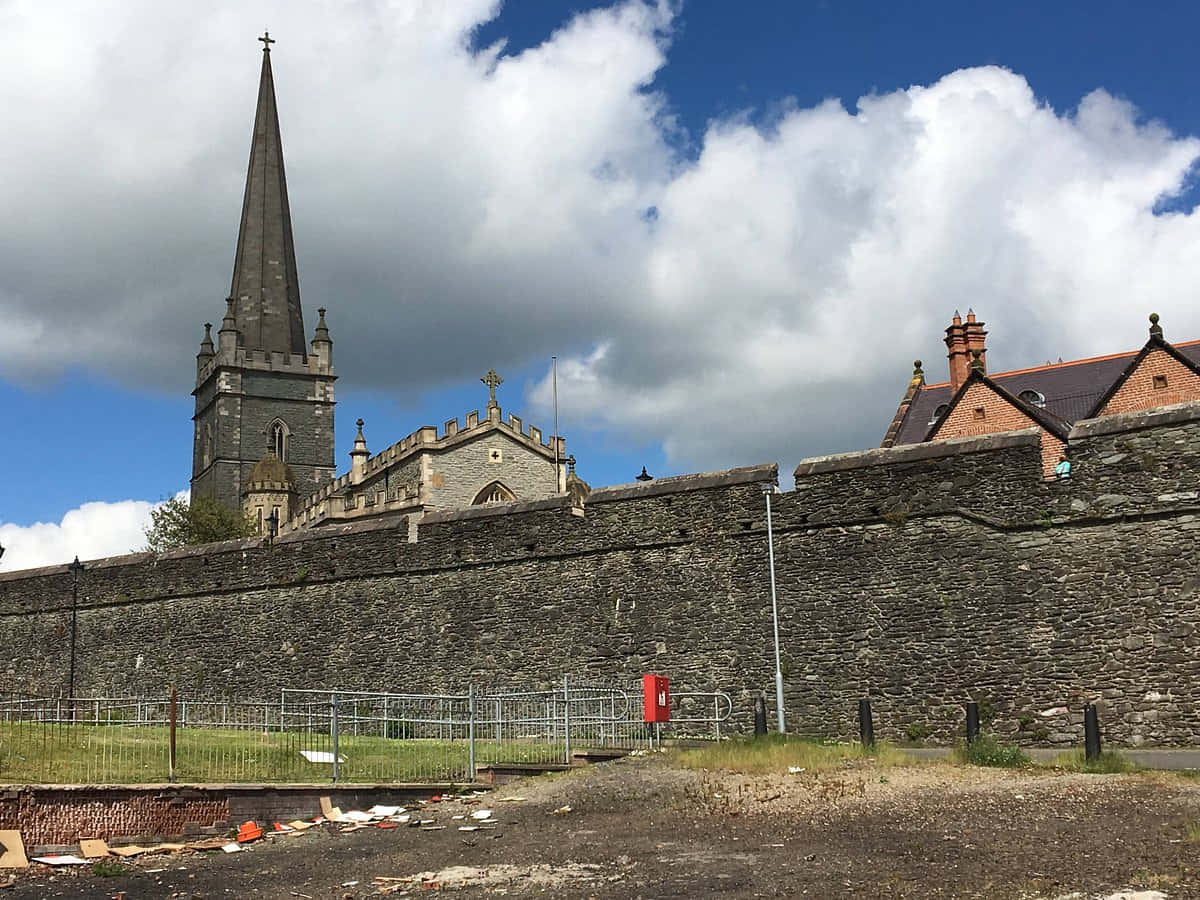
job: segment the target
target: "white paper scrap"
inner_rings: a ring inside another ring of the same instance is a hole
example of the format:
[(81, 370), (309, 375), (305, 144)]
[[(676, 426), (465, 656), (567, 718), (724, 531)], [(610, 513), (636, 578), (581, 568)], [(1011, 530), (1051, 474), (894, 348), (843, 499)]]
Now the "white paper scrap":
[(342, 814), (342, 819), (357, 823), (366, 823), (371, 822), (376, 817), (369, 813), (356, 810), (351, 810)]
[(383, 817), (389, 817), (394, 816), (404, 811), (404, 807), (394, 806), (374, 805), (367, 811), (374, 816)]
[[(309, 762), (331, 764), (334, 762), (334, 756), (332, 752), (326, 751), (300, 750), (300, 754)], [(346, 758), (339, 754), (337, 762), (342, 763), (346, 762)]]
[(87, 865), (88, 861), (73, 855), (56, 855), (54, 856), (32, 857), (33, 861), (53, 866), (68, 865)]
[(232, 842), (224, 845), (221, 849), (226, 853), (233, 853), (242, 852), (243, 848), (236, 842)]
[(488, 809), (480, 809), (471, 813), (471, 817), (476, 820), (486, 820), (491, 818), (493, 814), (493, 811)]

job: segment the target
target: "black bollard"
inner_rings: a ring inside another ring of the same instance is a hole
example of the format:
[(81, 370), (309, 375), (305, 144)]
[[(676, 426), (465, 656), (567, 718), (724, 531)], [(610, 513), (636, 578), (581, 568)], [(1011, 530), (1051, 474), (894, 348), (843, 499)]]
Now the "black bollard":
[(1098, 760), (1101, 754), (1101, 740), (1097, 709), (1094, 704), (1088, 703), (1084, 707), (1085, 749), (1085, 758), (1089, 761)]
[(979, 720), (979, 710), (977, 702), (971, 701), (966, 704), (966, 740), (968, 744), (972, 743), (978, 738), (980, 729)]
[(768, 731), (767, 726), (767, 722), (766, 705), (764, 696), (760, 693), (754, 700), (754, 733), (756, 737), (766, 735)]
[(864, 748), (875, 747), (875, 741), (870, 700), (866, 698), (859, 700), (859, 720), (860, 740)]

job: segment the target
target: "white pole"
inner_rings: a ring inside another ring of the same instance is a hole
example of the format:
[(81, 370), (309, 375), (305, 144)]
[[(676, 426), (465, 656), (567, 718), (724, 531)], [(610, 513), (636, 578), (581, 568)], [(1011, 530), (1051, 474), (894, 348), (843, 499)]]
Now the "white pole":
[(780, 645), (773, 545), (773, 533), (770, 497), (775, 487), (769, 486), (763, 489), (766, 500), (766, 508), (771, 597), (772, 608), (776, 667), (775, 679), (778, 733), (786, 733)]
[(553, 373), (552, 381), (553, 385), (553, 416), (555, 463), (555, 493), (562, 490), (559, 454), (558, 421), (557, 367), (557, 357), (552, 355)]

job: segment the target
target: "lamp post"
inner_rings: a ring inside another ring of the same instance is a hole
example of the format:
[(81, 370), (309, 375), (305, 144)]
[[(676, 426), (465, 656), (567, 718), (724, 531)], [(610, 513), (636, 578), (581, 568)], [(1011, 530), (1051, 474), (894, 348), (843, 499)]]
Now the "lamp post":
[(277, 536), (279, 528), (280, 517), (277, 509), (273, 509), (272, 513), (266, 520), (268, 527), (268, 536), (273, 541)]
[(771, 496), (776, 489), (774, 484), (764, 484), (762, 488), (765, 499), (771, 596), (776, 667), (775, 672), (775, 680), (777, 715), (777, 729), (781, 734), (786, 732), (783, 689), (783, 678), (781, 668), (781, 657), (779, 633), (778, 608), (777, 604), (771, 504)]
[(79, 575), (85, 570), (77, 555), (68, 568), (72, 575), (72, 597), (70, 653), (68, 694), (70, 722), (75, 722), (75, 677), (77, 622), (78, 588)]

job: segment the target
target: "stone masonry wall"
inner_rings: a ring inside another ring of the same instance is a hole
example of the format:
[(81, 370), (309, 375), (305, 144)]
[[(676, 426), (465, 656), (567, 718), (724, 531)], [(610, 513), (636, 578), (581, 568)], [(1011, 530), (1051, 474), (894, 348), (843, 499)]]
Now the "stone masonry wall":
[[(773, 499), (786, 706), (792, 731), (851, 736), (858, 697), (871, 696), (882, 736), (954, 737), (967, 699), (979, 700), (994, 729), (1032, 743), (1076, 740), (1083, 701), (1098, 700), (1108, 739), (1120, 743), (1184, 744), (1200, 738), (1200, 573), (1200, 404), (1079, 423), (1070, 436), (1075, 475), (1067, 482), (1043, 481), (1037, 430), (808, 460), (796, 469), (796, 489)], [(646, 670), (668, 674), (677, 690), (728, 690), (744, 727), (754, 692), (773, 688), (773, 660), (762, 483), (776, 477), (772, 466), (593, 491), (580, 518), (562, 498), (425, 515), (412, 542), (407, 516), (393, 516), (289, 534), (272, 545), (253, 539), (162, 555), (141, 555), (90, 563), (81, 582), (77, 679), (82, 691), (163, 691), (170, 680), (188, 691), (271, 697), (283, 686), (418, 690), (486, 683), (549, 682), (568, 672), (632, 682)], [(70, 576), (60, 567), (0, 575), (0, 638), (9, 649), (8, 687), (57, 692), (67, 670)]]

